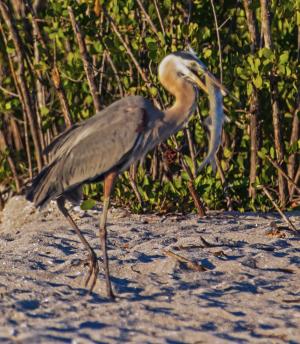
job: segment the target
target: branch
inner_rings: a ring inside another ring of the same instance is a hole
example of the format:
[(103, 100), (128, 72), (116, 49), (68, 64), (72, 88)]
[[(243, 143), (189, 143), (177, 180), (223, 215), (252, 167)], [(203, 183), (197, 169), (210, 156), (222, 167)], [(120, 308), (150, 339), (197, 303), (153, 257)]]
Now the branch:
[[(252, 94), (249, 99), (250, 105), (249, 111), (250, 115), (250, 161), (249, 184), (248, 193), (250, 197), (254, 199), (256, 196), (256, 192), (255, 183), (257, 175), (257, 171), (260, 169), (261, 161), (258, 156), (258, 150), (260, 149), (261, 141), (261, 132), (259, 124), (260, 106), (259, 93), (254, 84), (252, 83), (253, 90)], [(257, 26), (257, 20), (254, 11), (251, 6), (251, 0), (243, 0), (247, 21), (247, 23), (251, 45), (251, 53), (254, 55), (259, 45), (259, 38)]]
[(185, 162), (181, 152), (179, 152), (180, 156), (180, 161), (182, 166), (189, 177), (189, 181), (187, 183), (188, 188), (193, 200), (198, 212), (198, 215), (201, 217), (205, 216), (205, 210), (203, 205), (196, 191), (194, 184), (194, 178), (192, 172), (186, 162)]
[[(270, 83), (272, 114), (273, 125), (274, 135), (274, 139), (277, 161), (281, 164), (284, 160), (284, 148), (282, 124), (282, 116), (280, 110), (278, 98), (278, 90), (276, 76), (272, 70), (270, 73)], [(265, 48), (272, 49), (271, 29), (271, 25), (268, 4), (269, 6), (269, 0), (260, 0), (261, 7), (261, 11), (262, 33), (264, 38)], [(278, 175), (278, 184), (280, 200), (281, 205), (285, 207), (287, 196), (287, 184), (284, 178), (280, 172)]]
[(114, 73), (114, 75), (116, 79), (118, 86), (121, 98), (122, 97), (124, 96), (124, 94), (121, 81), (119, 77), (117, 69), (111, 57), (110, 52), (107, 48), (106, 52), (106, 56), (109, 63)]
[(72, 120), (69, 106), (65, 92), (61, 81), (60, 74), (55, 62), (55, 58), (51, 54), (45, 43), (41, 32), (39, 27), (38, 20), (36, 16), (36, 11), (33, 9), (31, 9), (32, 20), (33, 32), (35, 38), (42, 46), (49, 62), (55, 66), (52, 66), (51, 75), (52, 84), (57, 94), (62, 111), (65, 121), (66, 127), (70, 127), (72, 124)]
[(157, 2), (157, 0), (154, 0), (154, 2), (156, 10), (160, 24), (162, 32), (163, 32), (163, 36), (165, 37), (165, 31), (162, 19), (160, 13)]
[(180, 255), (174, 253), (174, 252), (167, 250), (163, 250), (163, 253), (168, 256), (173, 258), (181, 263), (187, 264), (185, 265), (192, 270), (200, 272), (205, 271), (207, 271), (207, 269), (201, 265), (196, 262), (195, 262)]
[(188, 143), (190, 154), (192, 160), (193, 166), (192, 174), (194, 179), (196, 178), (196, 174), (197, 164), (196, 159), (195, 146), (193, 141), (191, 132), (187, 124), (184, 129), (183, 129), (186, 135)]
[[(300, 166), (299, 166), (294, 179), (294, 184), (299, 184), (298, 183), (300, 178)], [(290, 197), (289, 199), (291, 202), (295, 191), (295, 186), (293, 185), (291, 188), (290, 193)]]
[(20, 98), (19, 97), (19, 95), (6, 89), (0, 85), (0, 90), (1, 90), (5, 93), (14, 97)]
[[(32, 180), (33, 176), (32, 162), (29, 143), (28, 130), (27, 115), (24, 106), (23, 96), (22, 93), (17, 76), (16, 74), (11, 56), (7, 54), (10, 70), (13, 77), (14, 83), (20, 99), (22, 106), (23, 110), (23, 116), (24, 134), (26, 153), (28, 165), (29, 175), (30, 180)], [(7, 47), (7, 42), (5, 34), (2, 26), (0, 21), (0, 29), (5, 46)]]
[(256, 18), (255, 13), (251, 7), (251, 0), (243, 0), (247, 21), (251, 44), (251, 52), (254, 53), (258, 47), (259, 43), (259, 35), (258, 31)]
[(222, 53), (221, 42), (220, 37), (219, 30), (216, 13), (215, 11), (214, 2), (213, 0), (210, 0), (213, 12), (215, 24), (217, 37), (218, 42), (219, 56), (220, 75), (220, 80), (222, 84), (223, 80), (223, 74), (222, 57)]
[(294, 184), (295, 189), (299, 192), (300, 192), (300, 188), (299, 188), (291, 177), (289, 177), (277, 162), (272, 160), (267, 154), (266, 156), (267, 160), (284, 176), (293, 186)]
[(140, 75), (145, 83), (150, 84), (149, 80), (148, 79), (137, 61), (128, 45), (123, 38), (114, 22), (112, 18), (108, 13), (104, 7), (103, 6), (103, 11), (106, 17), (111, 25), (112, 28), (115, 33), (124, 47), (128, 54), (132, 60)]
[(25, 111), (28, 117), (30, 129), (34, 145), (37, 164), (39, 172), (42, 168), (42, 159), (40, 143), (38, 137), (36, 121), (36, 113), (34, 108), (32, 102), (30, 94), (26, 80), (24, 62), (26, 58), (20, 36), (17, 29), (10, 11), (3, 1), (0, 1), (0, 10), (3, 18), (8, 28), (14, 43), (16, 56), (18, 64), (18, 69), (17, 73), (20, 90), (22, 94), (22, 104)]
[(21, 182), (18, 176), (16, 166), (12, 157), (10, 153), (10, 150), (5, 136), (2, 130), (0, 128), (0, 140), (1, 140), (3, 144), (3, 148), (4, 152), (6, 149), (7, 153), (7, 161), (9, 165), (13, 176), (15, 181), (16, 187), (17, 192), (19, 193), (21, 189)]
[(137, 186), (136, 181), (136, 175), (137, 163), (133, 163), (130, 167), (130, 169), (128, 172), (128, 178), (131, 186), (134, 192), (139, 204), (142, 207), (140, 208), (144, 208), (144, 204), (140, 193)]
[(69, 5), (68, 10), (69, 14), (74, 33), (75, 33), (79, 47), (80, 52), (87, 78), (89, 86), (93, 100), (96, 111), (100, 111), (101, 109), (101, 105), (96, 85), (94, 78), (92, 65), (90, 61), (90, 58), (88, 54), (86, 44), (82, 33), (75, 19), (74, 13), (71, 7)]
[(262, 185), (258, 186), (259, 189), (262, 189), (265, 194), (269, 199), (278, 212), (284, 220), (293, 231), (298, 231), (291, 221), (287, 218), (285, 214), (284, 214), (276, 203), (273, 199), (271, 195), (267, 189)]
[(145, 9), (141, 1), (140, 0), (136, 0), (144, 15), (147, 21), (150, 25), (152, 29), (157, 36), (159, 38), (160, 38), (158, 34), (158, 32), (153, 22), (148, 14)]
[[(293, 114), (292, 128), (290, 138), (290, 144), (291, 146), (297, 142), (299, 138), (299, 125), (300, 123), (298, 115), (298, 111), (300, 111), (300, 91), (299, 89), (297, 96), (297, 102), (296, 107)], [(289, 177), (293, 178), (294, 177), (295, 169), (295, 164), (297, 159), (295, 153), (292, 153), (288, 158), (288, 173)]]
[(215, 158), (216, 164), (218, 173), (219, 173), (221, 180), (225, 196), (227, 204), (228, 210), (231, 211), (232, 209), (232, 200), (229, 194), (228, 189), (229, 189), (228, 186), (224, 173), (221, 163), (216, 153)]

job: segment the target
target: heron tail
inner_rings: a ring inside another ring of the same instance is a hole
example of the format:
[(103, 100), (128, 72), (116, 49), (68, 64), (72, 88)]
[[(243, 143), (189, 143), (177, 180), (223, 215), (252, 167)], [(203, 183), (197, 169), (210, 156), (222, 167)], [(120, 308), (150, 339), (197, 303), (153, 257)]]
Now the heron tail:
[(40, 173), (34, 178), (31, 185), (27, 191), (26, 195), (26, 199), (34, 203), (36, 207), (43, 207), (54, 198), (59, 195), (62, 191), (58, 181), (55, 177), (55, 171), (57, 167), (56, 161), (53, 161), (52, 163), (42, 169)]

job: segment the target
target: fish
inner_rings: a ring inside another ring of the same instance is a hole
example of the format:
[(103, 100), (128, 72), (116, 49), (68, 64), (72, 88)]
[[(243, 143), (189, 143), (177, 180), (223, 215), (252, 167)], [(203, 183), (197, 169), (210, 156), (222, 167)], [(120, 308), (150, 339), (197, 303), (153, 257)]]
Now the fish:
[(206, 122), (210, 135), (209, 145), (209, 149), (207, 154), (205, 158), (200, 165), (197, 170), (197, 175), (206, 165), (210, 164), (215, 172), (216, 170), (216, 161), (215, 156), (219, 148), (221, 142), (221, 138), (223, 126), (223, 124), (226, 119), (223, 109), (223, 94), (224, 90), (217, 84), (214, 81), (209, 75), (205, 75), (205, 82), (207, 89), (209, 101), (209, 116)]

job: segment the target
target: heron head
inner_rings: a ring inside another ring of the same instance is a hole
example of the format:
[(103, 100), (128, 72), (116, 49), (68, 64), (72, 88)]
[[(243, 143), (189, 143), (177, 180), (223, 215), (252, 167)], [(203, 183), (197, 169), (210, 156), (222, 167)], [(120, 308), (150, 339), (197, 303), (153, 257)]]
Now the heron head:
[(194, 51), (190, 49), (190, 51), (185, 51), (175, 52), (168, 55), (163, 59), (159, 66), (159, 78), (164, 85), (164, 80), (166, 80), (166, 76), (171, 75), (169, 74), (175, 75), (176, 78), (183, 79), (191, 83), (195, 86), (202, 89), (207, 93), (206, 87), (204, 83), (201, 79), (203, 77), (209, 77), (214, 84), (222, 90), (222, 93), (227, 94), (228, 92), (218, 79), (211, 74), (205, 65), (196, 55)]

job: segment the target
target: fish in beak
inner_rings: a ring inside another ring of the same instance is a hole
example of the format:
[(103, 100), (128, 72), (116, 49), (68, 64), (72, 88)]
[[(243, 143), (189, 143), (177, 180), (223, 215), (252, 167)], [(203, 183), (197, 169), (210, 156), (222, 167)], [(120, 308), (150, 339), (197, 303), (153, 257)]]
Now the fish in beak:
[(207, 93), (208, 93), (208, 88), (205, 81), (205, 85), (203, 82), (200, 77), (204, 77), (206, 81), (209, 79), (211, 84), (213, 84), (220, 89), (223, 95), (229, 95), (229, 92), (223, 84), (209, 71), (202, 61), (197, 58), (196, 63), (193, 64), (193, 70), (195, 70), (195, 73), (191, 71), (190, 77), (198, 86), (199, 87)]
[(223, 100), (222, 91), (210, 77), (211, 76), (206, 75), (205, 78), (206, 84), (209, 100), (209, 115), (207, 123), (206, 121), (210, 134), (209, 147), (207, 155), (196, 171), (197, 174), (208, 164), (210, 163), (215, 171), (216, 165), (215, 156), (218, 150), (219, 146), (221, 142), (221, 138), (223, 126), (225, 119), (223, 108)]
[[(209, 71), (205, 65), (196, 55), (193, 51), (188, 52), (192, 55), (192, 60), (188, 61), (190, 72), (188, 76), (191, 81), (208, 94), (209, 100), (209, 115), (207, 124), (210, 134), (209, 147), (207, 155), (203, 161), (197, 169), (196, 173), (198, 174), (206, 165), (210, 163), (215, 171), (216, 166), (215, 157), (221, 142), (221, 138), (223, 126), (225, 119), (223, 108), (223, 95), (229, 95), (228, 91), (216, 77)], [(205, 80), (205, 84), (201, 79), (201, 76)]]
[(233, 99), (237, 102), (239, 103), (239, 100), (229, 92), (225, 86), (211, 73), (203, 62), (199, 59), (194, 51), (190, 48), (189, 49), (189, 53), (193, 58), (193, 62), (191, 62), (189, 67), (195, 72), (195, 75), (192, 71), (190, 77), (198, 86), (199, 87), (207, 93), (208, 93), (208, 91), (207, 87), (200, 78), (201, 76), (205, 78), (205, 79), (209, 78), (211, 83), (213, 84), (221, 90), (223, 96), (227, 95), (228, 96)]

